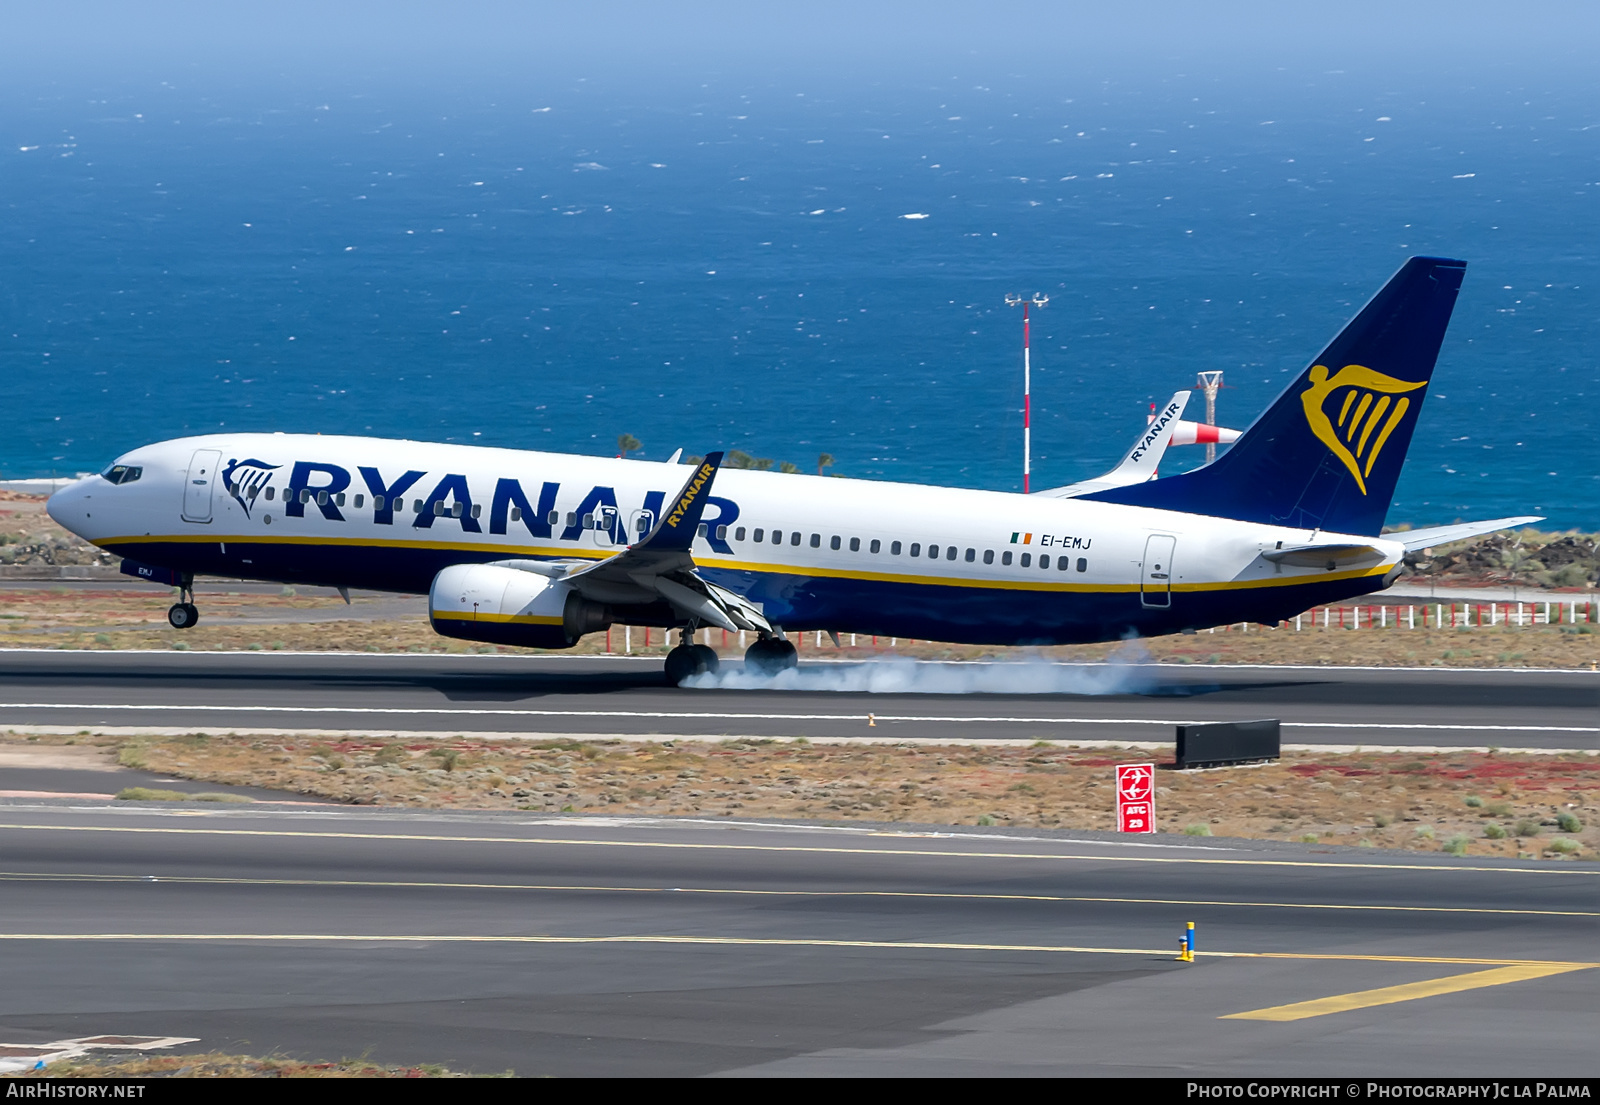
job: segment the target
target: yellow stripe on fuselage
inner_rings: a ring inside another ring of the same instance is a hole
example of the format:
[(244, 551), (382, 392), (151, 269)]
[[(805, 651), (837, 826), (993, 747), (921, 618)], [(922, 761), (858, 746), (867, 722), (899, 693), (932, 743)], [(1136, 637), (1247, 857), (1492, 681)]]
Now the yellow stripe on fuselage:
[(520, 624), (563, 625), (563, 618), (558, 616), (546, 616), (511, 614), (499, 614), (475, 612), (442, 610), (433, 610), (430, 616), (435, 620), (449, 620), (475, 622), (487, 622), (501, 624)]
[[(515, 545), (463, 545), (455, 542), (298, 536), (264, 538), (258, 535), (147, 535), (102, 539), (93, 543), (110, 549), (123, 544), (164, 543), (336, 546), (350, 548), (437, 550), (475, 556), (487, 553), (526, 558), (581, 559), (604, 560), (625, 550), (621, 547), (608, 549)], [(1016, 591), (1111, 594), (1141, 592), (1141, 583), (1077, 583), (952, 577), (750, 562), (734, 558), (694, 553), (697, 567), (791, 577), (827, 578), (912, 585)], [(1274, 576), (1270, 578), (1171, 584), (1171, 592), (1185, 593), (1284, 587), (1382, 576), (1389, 570), (1386, 562), (1375, 567), (1323, 573), (1315, 576)]]

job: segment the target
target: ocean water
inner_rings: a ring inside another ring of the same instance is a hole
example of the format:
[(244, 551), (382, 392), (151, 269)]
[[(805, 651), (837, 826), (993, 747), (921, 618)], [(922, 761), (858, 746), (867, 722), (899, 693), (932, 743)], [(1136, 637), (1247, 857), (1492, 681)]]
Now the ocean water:
[[(1444, 84), (1415, 75), (1257, 74), (1247, 81), (1220, 72), (1154, 77), (957, 75), (919, 80), (751, 77), (669, 82), (530, 77), (411, 87), (402, 80), (301, 82), (245, 78), (16, 80), (0, 87), (0, 477), (92, 470), (139, 443), (218, 428), (383, 435), (612, 455), (620, 433), (638, 436), (646, 457), (730, 447), (811, 470), (827, 452), (841, 475), (1019, 490), (1021, 463), (1020, 319), (1006, 292), (1048, 294), (1034, 325), (1034, 487), (1059, 485), (1109, 468), (1143, 425), (1146, 410), (1209, 368), (1226, 372), (1218, 420), (1242, 429), (1410, 254), (1457, 255), (1471, 264), (1389, 521), (1429, 524), (1515, 513), (1547, 513), (1550, 526), (1600, 528), (1600, 106), (1588, 80), (1529, 72)], [(1169, 472), (1201, 461), (1191, 449), (1173, 451)]]

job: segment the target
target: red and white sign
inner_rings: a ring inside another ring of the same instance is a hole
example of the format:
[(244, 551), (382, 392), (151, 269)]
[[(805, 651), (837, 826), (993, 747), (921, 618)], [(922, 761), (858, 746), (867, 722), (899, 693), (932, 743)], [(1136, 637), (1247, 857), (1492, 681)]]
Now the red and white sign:
[(1145, 833), (1154, 831), (1154, 764), (1127, 764), (1116, 766), (1117, 830), (1121, 832)]

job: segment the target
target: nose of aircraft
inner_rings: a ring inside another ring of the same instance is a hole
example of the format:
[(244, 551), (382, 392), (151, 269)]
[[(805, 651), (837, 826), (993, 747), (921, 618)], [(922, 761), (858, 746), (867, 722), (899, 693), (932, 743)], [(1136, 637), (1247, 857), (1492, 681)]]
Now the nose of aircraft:
[(76, 481), (54, 492), (47, 501), (46, 509), (51, 518), (68, 530), (81, 537), (88, 539), (92, 521), (92, 502), (94, 491), (94, 481), (100, 477), (92, 476)]

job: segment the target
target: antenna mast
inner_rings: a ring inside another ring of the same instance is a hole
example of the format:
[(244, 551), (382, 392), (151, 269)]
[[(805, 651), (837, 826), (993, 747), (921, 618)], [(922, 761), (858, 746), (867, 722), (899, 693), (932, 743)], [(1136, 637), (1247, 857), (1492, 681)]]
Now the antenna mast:
[(1038, 293), (1033, 294), (1031, 298), (1022, 295), (1008, 293), (1005, 298), (1008, 306), (1022, 305), (1023, 311), (1024, 397), (1023, 415), (1024, 419), (1023, 435), (1024, 439), (1023, 460), (1023, 492), (1030, 495), (1031, 460), (1031, 372), (1030, 349), (1030, 306), (1045, 307), (1049, 297)]
[[(1212, 426), (1216, 425), (1215, 406), (1218, 391), (1222, 385), (1223, 373), (1220, 369), (1215, 371), (1201, 371), (1197, 373), (1197, 384), (1203, 391), (1206, 401), (1206, 424)], [(1216, 444), (1214, 439), (1206, 442), (1206, 464), (1212, 463), (1216, 456)]]

